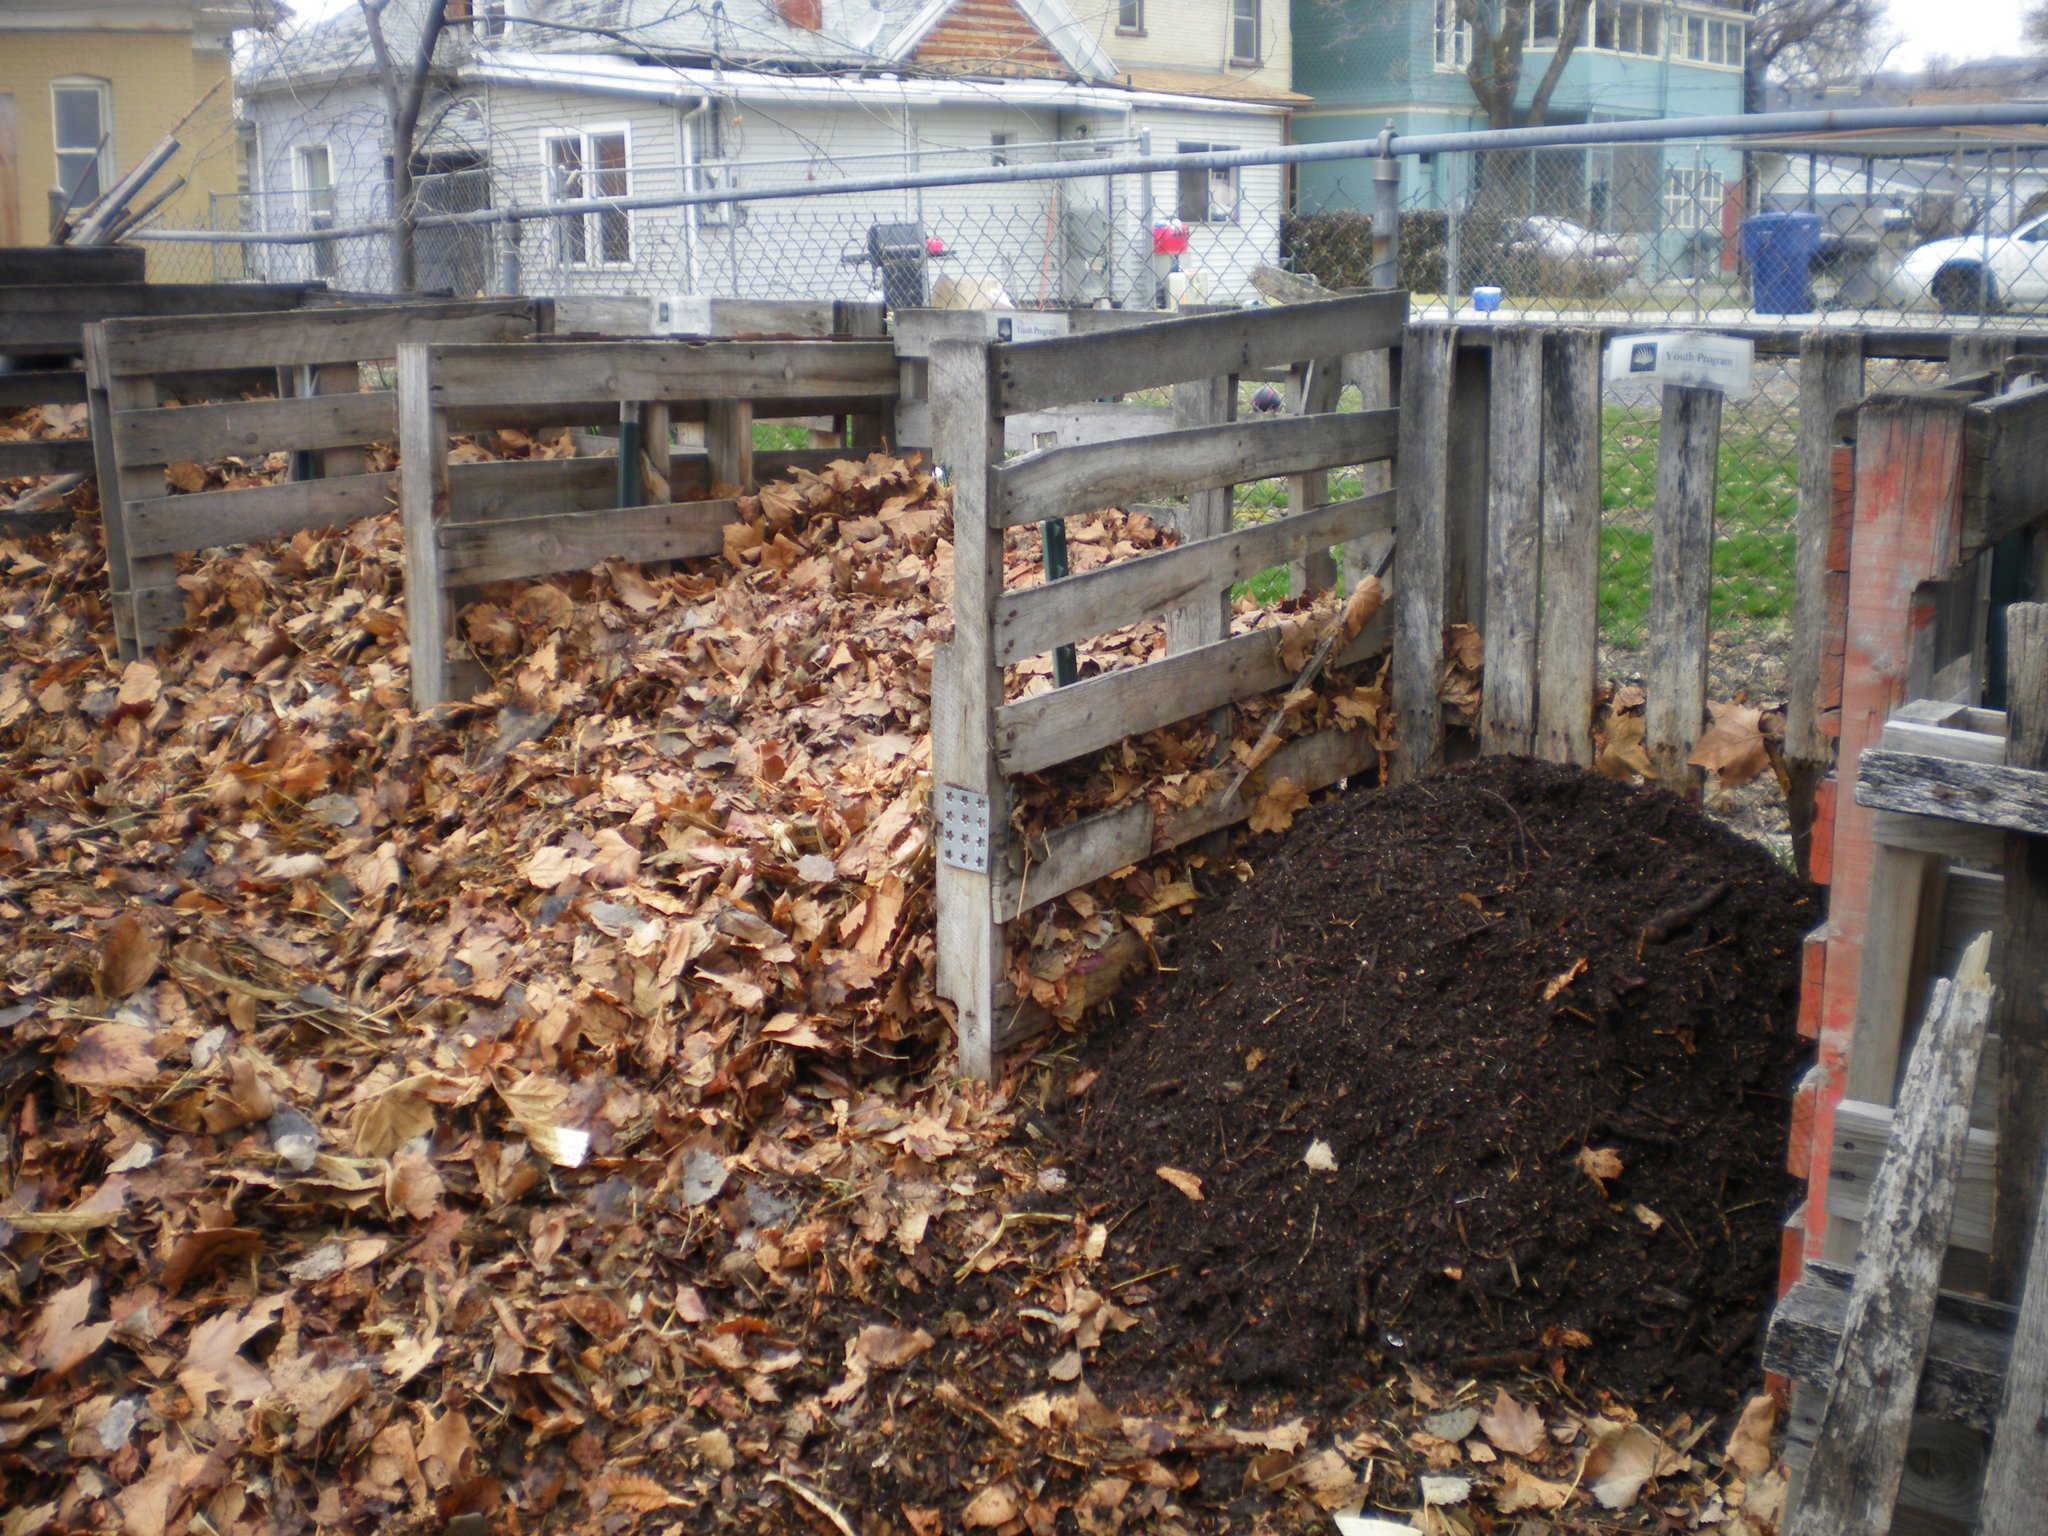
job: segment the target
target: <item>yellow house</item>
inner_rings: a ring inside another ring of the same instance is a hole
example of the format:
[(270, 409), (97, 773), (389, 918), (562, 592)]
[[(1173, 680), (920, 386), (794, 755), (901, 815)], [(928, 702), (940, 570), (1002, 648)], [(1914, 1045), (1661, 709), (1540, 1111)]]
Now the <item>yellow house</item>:
[[(44, 243), (56, 214), (68, 204), (81, 209), (174, 130), (181, 148), (136, 200), (139, 207), (182, 177), (184, 185), (162, 205), (161, 218), (171, 225), (204, 226), (211, 195), (236, 192), (240, 159), (229, 80), (231, 32), (261, 25), (275, 12), (267, 0), (5, 0), (0, 5), (0, 245)], [(180, 250), (157, 247), (151, 255), (151, 276), (174, 279), (202, 275), (178, 271)]]

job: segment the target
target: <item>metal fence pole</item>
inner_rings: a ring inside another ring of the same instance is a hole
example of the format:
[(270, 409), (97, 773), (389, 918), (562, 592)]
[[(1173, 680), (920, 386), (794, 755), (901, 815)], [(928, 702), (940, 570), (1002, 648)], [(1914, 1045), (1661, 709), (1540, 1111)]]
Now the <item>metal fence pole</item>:
[(1400, 161), (1391, 153), (1394, 131), (1390, 121), (1380, 140), (1380, 153), (1373, 163), (1374, 208), (1372, 221), (1373, 281), (1375, 288), (1389, 289), (1399, 286), (1399, 209), (1401, 176)]
[(1461, 266), (1460, 193), (1466, 179), (1462, 174), (1462, 156), (1452, 155), (1443, 157), (1444, 198), (1446, 211), (1445, 286), (1449, 316), (1455, 320), (1458, 312), (1459, 296), (1463, 289)]

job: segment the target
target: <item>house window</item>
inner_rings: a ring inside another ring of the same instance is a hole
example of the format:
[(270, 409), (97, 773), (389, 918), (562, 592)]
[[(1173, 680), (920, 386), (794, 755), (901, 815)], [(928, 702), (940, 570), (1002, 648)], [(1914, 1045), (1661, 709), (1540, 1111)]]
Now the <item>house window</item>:
[(1685, 20), (1685, 57), (1690, 60), (1705, 62), (1705, 19), (1698, 16), (1688, 16)]
[(1535, 0), (1530, 9), (1530, 23), (1529, 46), (1554, 48), (1558, 43), (1560, 32), (1560, 0)]
[[(303, 145), (295, 151), (296, 184), (306, 229), (313, 231), (332, 229), (335, 224), (336, 204), (329, 147), (322, 145)], [(315, 274), (322, 278), (332, 278), (337, 273), (336, 241), (323, 240), (312, 243)]]
[[(573, 202), (626, 197), (629, 191), (628, 138), (623, 128), (550, 136), (544, 144), (551, 202)], [(625, 266), (633, 262), (630, 214), (623, 209), (611, 208), (557, 218), (557, 259), (569, 266)]]
[(991, 165), (996, 167), (1007, 166), (1010, 162), (1008, 149), (1012, 141), (1012, 135), (1006, 131), (990, 133), (991, 154), (990, 159)]
[(482, 10), (480, 30), (483, 36), (489, 39), (501, 38), (504, 34), (506, 17), (504, 0), (485, 0)]
[(1701, 168), (1673, 166), (1666, 170), (1664, 209), (1666, 225), (1676, 230), (1693, 231), (1719, 228), (1724, 191), (1723, 178), (1718, 171)]
[(1117, 29), (1120, 33), (1142, 35), (1144, 30), (1143, 0), (1118, 0), (1118, 12)]
[[(1178, 197), (1177, 216), (1185, 223), (1230, 223), (1236, 221), (1239, 191), (1239, 171), (1235, 168), (1218, 169), (1182, 169), (1178, 174)], [(1190, 154), (1231, 151), (1235, 146), (1223, 144), (1181, 142), (1176, 145), (1179, 153)]]
[(1435, 61), (1438, 69), (1462, 71), (1469, 64), (1472, 44), (1472, 30), (1470, 24), (1458, 20), (1458, 0), (1435, 0)]
[(105, 81), (77, 78), (60, 80), (51, 85), (56, 184), (60, 202), (68, 200), (73, 210), (81, 210), (99, 197), (112, 177), (110, 88)]
[(1590, 46), (1597, 50), (1615, 51), (1618, 7), (1609, 0), (1607, 4), (1596, 4), (1592, 11), (1590, 30)]
[(1231, 0), (1231, 62), (1242, 64), (1253, 64), (1259, 62), (1261, 25), (1260, 0)]

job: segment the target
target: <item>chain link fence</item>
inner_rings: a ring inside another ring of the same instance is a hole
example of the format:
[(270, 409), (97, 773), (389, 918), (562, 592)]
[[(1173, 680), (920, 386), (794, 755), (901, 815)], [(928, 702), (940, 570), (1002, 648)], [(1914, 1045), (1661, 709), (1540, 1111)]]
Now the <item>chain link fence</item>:
[[(791, 162), (641, 167), (572, 183), (496, 185), (482, 168), (420, 180), (420, 281), (427, 290), (575, 295), (881, 299), (892, 305), (1158, 308), (1263, 302), (1305, 279), (1324, 288), (1369, 287), (1374, 269), (1373, 160), (1256, 164), (875, 189), (876, 165)], [(2026, 130), (1915, 131), (1908, 135), (1570, 144), (1402, 159), (1397, 272), (1418, 316), (1481, 325), (1515, 321), (1591, 323), (1621, 331), (1691, 327), (1754, 331), (1962, 332), (2036, 320), (2048, 297), (2048, 133)], [(1714, 694), (1778, 698), (1792, 613), (1799, 391), (1797, 359), (1759, 355), (1752, 394), (1725, 403), (1714, 553)], [(165, 279), (322, 278), (345, 290), (389, 288), (389, 231), (334, 223), (330, 206), (298, 194), (215, 208), (215, 226), (241, 238), (211, 241), (203, 231), (150, 230)], [(1655, 389), (1612, 384), (1603, 403), (1603, 645), (1609, 676), (1627, 680), (1639, 666), (1645, 635), (1660, 399)], [(1153, 147), (1134, 138), (906, 152), (901, 172), (1083, 161)], [(601, 199), (572, 212), (487, 223), (433, 223), (434, 216), (506, 204), (526, 210), (564, 197)], [(1869, 387), (1926, 382), (1936, 367), (1875, 360)], [(1240, 487), (1246, 519), (1285, 504), (1284, 485)], [(732, 202), (675, 204), (709, 185), (727, 189)], [(1284, 572), (1252, 584), (1263, 599), (1285, 594)], [(1276, 407), (1247, 385), (1240, 411)], [(869, 190), (830, 191), (830, 183), (860, 176)]]

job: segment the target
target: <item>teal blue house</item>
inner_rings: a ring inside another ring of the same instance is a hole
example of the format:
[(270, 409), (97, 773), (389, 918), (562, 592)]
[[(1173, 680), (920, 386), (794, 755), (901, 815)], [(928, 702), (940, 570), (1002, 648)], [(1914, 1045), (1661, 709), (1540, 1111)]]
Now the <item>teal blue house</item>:
[[(1471, 46), (1470, 30), (1456, 21), (1456, 0), (1292, 0), (1295, 90), (1315, 99), (1292, 116), (1292, 136), (1303, 143), (1372, 138), (1390, 123), (1398, 133), (1419, 135), (1489, 127), (1464, 72)], [(1550, 124), (1736, 114), (1743, 110), (1747, 18), (1734, 8), (1659, 0), (1594, 0), (1584, 39), (1567, 62), (1544, 114)], [(1682, 144), (1545, 149), (1518, 158), (1510, 170), (1522, 183), (1511, 198), (1518, 212), (1566, 218), (1592, 229), (1654, 240), (1669, 272), (1678, 246), (1716, 263), (1739, 212), (1741, 158), (1721, 145)], [(1402, 202), (1408, 209), (1444, 209), (1470, 197), (1470, 156), (1432, 156), (1404, 160)], [(1300, 166), (1295, 205), (1303, 212), (1371, 208), (1368, 170), (1356, 161)], [(1554, 56), (1559, 0), (1537, 0), (1528, 7), (1529, 32), (1517, 106), (1518, 121)]]

